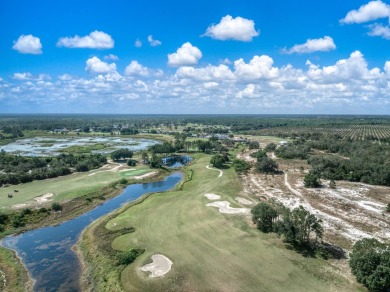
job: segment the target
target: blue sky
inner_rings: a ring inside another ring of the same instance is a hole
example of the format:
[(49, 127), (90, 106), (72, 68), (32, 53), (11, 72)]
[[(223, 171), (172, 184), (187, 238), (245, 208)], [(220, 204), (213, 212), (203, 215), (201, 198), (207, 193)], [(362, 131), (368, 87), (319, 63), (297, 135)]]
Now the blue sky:
[(0, 4), (0, 57), (0, 113), (222, 113), (272, 114), (277, 113), (338, 114), (390, 114), (390, 1), (289, 1), (285, 0), (271, 1), (199, 1), (188, 3), (184, 1), (56, 1), (36, 1), (2, 0)]

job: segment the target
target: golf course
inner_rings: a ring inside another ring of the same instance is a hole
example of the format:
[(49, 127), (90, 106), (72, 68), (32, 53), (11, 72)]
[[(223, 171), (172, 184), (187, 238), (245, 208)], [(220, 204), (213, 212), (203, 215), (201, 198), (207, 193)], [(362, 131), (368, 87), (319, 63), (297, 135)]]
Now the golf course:
[[(222, 214), (220, 209), (206, 205), (219, 196), (219, 201), (230, 203), (230, 208), (251, 208), (236, 201), (237, 196), (243, 197), (242, 203), (259, 201), (254, 197), (250, 197), (242, 193), (240, 180), (233, 168), (224, 168), (221, 173), (213, 169), (208, 169), (210, 155), (197, 153), (193, 155), (194, 160), (185, 170), (186, 182), (170, 192), (147, 195), (96, 221), (83, 232), (77, 247), (83, 266), (82, 287), (96, 291), (290, 291), (354, 291), (362, 289), (337, 267), (337, 263), (317, 258), (305, 257), (294, 251), (287, 249), (282, 240), (274, 234), (265, 234), (256, 229), (248, 214)], [(150, 273), (140, 269), (150, 263), (153, 255), (162, 255), (172, 262), (171, 268), (163, 277), (150, 277)], [(114, 255), (121, 251), (127, 251), (132, 249), (145, 249), (144, 253), (137, 257), (134, 262), (128, 265), (118, 265)], [(206, 198), (205, 194), (216, 194)]]

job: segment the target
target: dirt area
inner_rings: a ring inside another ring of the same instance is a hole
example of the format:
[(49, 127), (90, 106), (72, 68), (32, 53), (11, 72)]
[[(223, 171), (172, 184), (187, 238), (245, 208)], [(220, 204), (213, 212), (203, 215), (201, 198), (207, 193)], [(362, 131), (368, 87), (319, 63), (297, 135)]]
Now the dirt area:
[(236, 197), (235, 200), (239, 203), (243, 205), (250, 205), (254, 204), (253, 202), (241, 197)]
[(137, 179), (142, 179), (154, 176), (159, 173), (157, 172), (154, 171), (154, 172), (147, 173), (139, 176), (135, 176), (132, 178)]
[(172, 261), (165, 256), (160, 254), (156, 254), (151, 257), (153, 262), (149, 264), (143, 265), (140, 269), (145, 272), (150, 272), (149, 278), (150, 277), (161, 277), (163, 276), (171, 270), (172, 265)]
[(218, 201), (214, 202), (206, 204), (206, 206), (210, 207), (214, 207), (218, 208), (220, 213), (227, 214), (242, 214), (249, 215), (250, 213), (250, 209), (248, 208), (235, 208), (231, 207), (229, 202), (225, 201)]
[[(117, 163), (115, 163), (111, 162), (103, 166), (96, 171), (97, 170), (93, 170), (91, 171), (92, 173), (88, 175), (91, 176), (98, 174), (96, 173), (105, 172), (113, 172), (124, 171), (118, 169), (123, 168), (127, 166)], [(127, 170), (129, 169), (124, 169)]]
[[(309, 167), (304, 161), (296, 160), (287, 160), (277, 159), (280, 168), (284, 173), (280, 175), (269, 175), (259, 174), (252, 171), (245, 175), (241, 176), (245, 194), (254, 196), (261, 200), (276, 199), (288, 208), (292, 209), (301, 205), (323, 221), (324, 231), (324, 240), (348, 249), (358, 240), (365, 237), (372, 237), (382, 240), (390, 239), (390, 214), (385, 212), (385, 207), (390, 201), (390, 187), (373, 186), (365, 184), (342, 181), (337, 181), (335, 190), (329, 187), (329, 181), (322, 180), (323, 187), (316, 189), (304, 188), (303, 179)], [(250, 151), (238, 154), (241, 159), (253, 162), (253, 158), (249, 156)]]

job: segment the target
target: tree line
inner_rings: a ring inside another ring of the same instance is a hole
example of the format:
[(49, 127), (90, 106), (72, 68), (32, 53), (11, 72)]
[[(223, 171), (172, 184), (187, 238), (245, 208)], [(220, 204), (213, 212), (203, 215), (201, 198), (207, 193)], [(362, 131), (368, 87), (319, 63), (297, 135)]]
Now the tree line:
[(106, 157), (100, 154), (82, 154), (78, 155), (70, 154), (61, 154), (55, 157), (28, 157), (6, 153), (5, 151), (0, 151), (0, 185), (25, 183), (35, 180), (41, 180), (70, 174), (73, 171), (88, 171), (92, 169), (99, 168), (107, 162)]

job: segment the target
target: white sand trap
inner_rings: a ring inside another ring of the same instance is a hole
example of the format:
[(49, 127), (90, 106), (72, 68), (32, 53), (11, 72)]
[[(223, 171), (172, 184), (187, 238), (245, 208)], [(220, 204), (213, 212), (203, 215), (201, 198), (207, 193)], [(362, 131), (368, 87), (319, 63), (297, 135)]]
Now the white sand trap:
[(210, 193), (206, 193), (204, 196), (208, 199), (211, 200), (217, 200), (221, 198), (221, 196), (219, 195), (214, 194)]
[(236, 197), (235, 200), (239, 203), (245, 205), (250, 205), (254, 204), (253, 202), (241, 197)]
[(149, 172), (151, 173), (147, 173), (139, 176), (134, 176), (135, 179), (141, 179), (153, 176), (157, 174), (157, 172)]
[(156, 254), (151, 257), (153, 262), (149, 264), (147, 264), (141, 267), (141, 271), (147, 272), (151, 272), (152, 273), (148, 276), (153, 278), (156, 277), (161, 277), (163, 276), (171, 270), (171, 267), (173, 263), (165, 256), (160, 254)]
[(43, 195), (35, 198), (33, 199), (35, 200), (40, 204), (48, 202), (50, 199), (54, 194), (52, 193), (47, 193)]
[(230, 203), (226, 201), (218, 201), (210, 203), (209, 203), (205, 206), (215, 207), (219, 208), (219, 212), (226, 214), (246, 214), (244, 215), (250, 214), (250, 209), (248, 208), (234, 208), (230, 207)]

